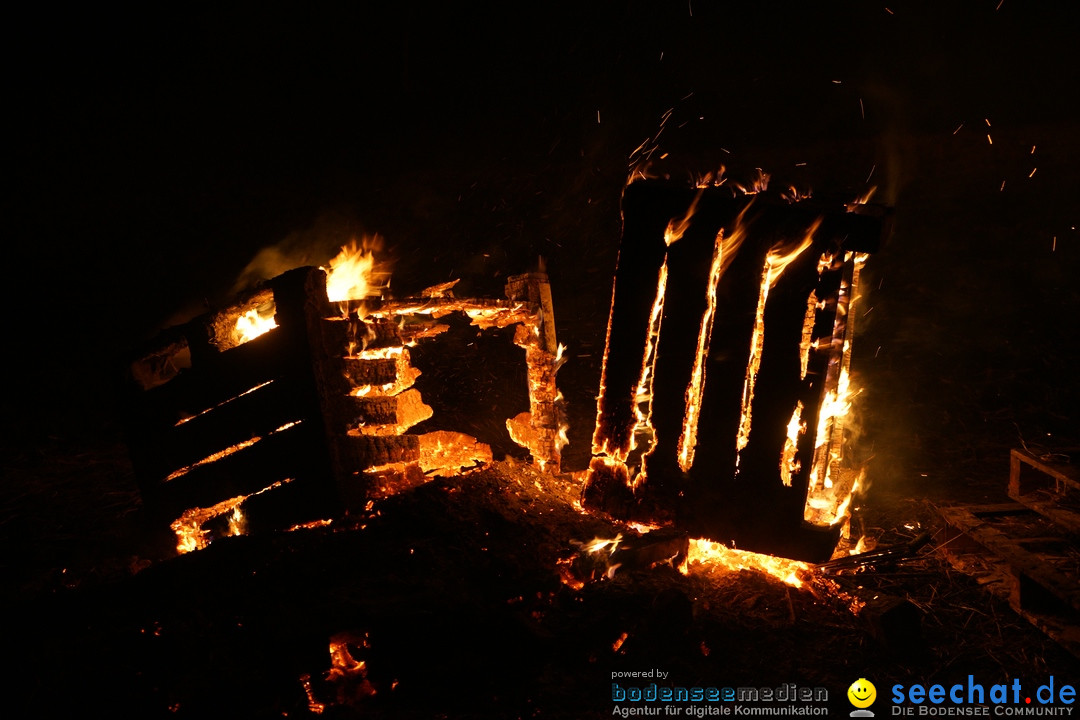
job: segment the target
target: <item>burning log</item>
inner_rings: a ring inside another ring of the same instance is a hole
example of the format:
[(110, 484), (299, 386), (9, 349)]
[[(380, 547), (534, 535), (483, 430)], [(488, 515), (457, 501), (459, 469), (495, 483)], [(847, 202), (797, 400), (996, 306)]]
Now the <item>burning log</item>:
[(843, 418), (850, 406), (849, 365), (858, 272), (868, 252), (875, 250), (883, 233), (883, 210), (861, 206), (781, 202), (765, 194), (734, 196), (725, 188), (695, 189), (648, 181), (628, 185), (623, 198), (624, 231), (611, 303), (591, 464), (583, 495), (585, 505), (623, 519), (672, 522), (691, 533), (756, 551), (820, 561), (828, 558), (837, 541), (857, 475), (842, 471)]

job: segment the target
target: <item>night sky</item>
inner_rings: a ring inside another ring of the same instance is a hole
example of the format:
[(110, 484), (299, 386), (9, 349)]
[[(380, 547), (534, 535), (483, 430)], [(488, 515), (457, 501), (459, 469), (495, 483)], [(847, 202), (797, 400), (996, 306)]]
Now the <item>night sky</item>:
[(902, 446), (932, 455), (934, 445), (910, 440), (942, 431), (1076, 435), (1078, 273), (1080, 269), (1078, 31), (1065, 2), (902, 2), (734, 3), (691, 2), (503, 5), (415, 4), (327, 13), (270, 10), (34, 11), (6, 24), (5, 279), (9, 389), (2, 401), (9, 436), (19, 442), (112, 429), (111, 378), (128, 348), (166, 324), (227, 300), (239, 275), (260, 249), (274, 245), (312, 264), (324, 263), (338, 244), (363, 234), (382, 234), (394, 264), (394, 292), (406, 293), (456, 276), (475, 294), (498, 294), (505, 275), (531, 269), (543, 255), (551, 272), (560, 331), (578, 362), (564, 369), (570, 403), (591, 403), (619, 236), (619, 200), (631, 151), (665, 125), (657, 143), (673, 178), (726, 165), (730, 176), (744, 178), (760, 166), (777, 183), (850, 198), (877, 185), (876, 199), (896, 207), (895, 236), (866, 271), (872, 309), (854, 364), (881, 387), (875, 409), (896, 408), (885, 429), (908, 438)]

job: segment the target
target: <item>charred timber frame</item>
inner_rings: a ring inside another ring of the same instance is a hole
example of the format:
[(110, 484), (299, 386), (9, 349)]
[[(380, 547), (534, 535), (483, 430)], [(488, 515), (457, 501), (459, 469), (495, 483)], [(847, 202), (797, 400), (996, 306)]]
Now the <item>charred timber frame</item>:
[[(226, 307), (165, 331), (134, 355), (125, 375), (128, 444), (144, 504), (154, 520), (190, 528), (197, 537), (238, 532), (226, 528), (226, 514), (241, 507), (246, 532), (281, 529), (338, 514), (425, 479), (419, 466), (424, 438), (407, 430), (432, 413), (411, 386), (419, 372), (409, 365), (408, 347), (445, 329), (423, 320), (460, 311), (481, 329), (515, 326), (514, 342), (525, 350), (531, 409), (506, 422), (512, 438), (526, 447), (539, 465), (558, 472), (563, 436), (555, 378), (558, 360), (548, 276), (538, 272), (509, 279), (506, 300), (437, 298), (372, 302), (365, 308), (333, 305), (327, 300), (325, 272), (305, 266), (284, 273)], [(237, 319), (249, 310), (272, 308), (276, 327), (249, 341), (233, 338)], [(359, 385), (376, 389), (367, 397), (354, 394)], [(436, 433), (440, 443), (455, 433)], [(404, 323), (408, 316), (421, 317), (421, 322)]]
[(745, 549), (817, 561), (828, 559), (841, 529), (807, 500), (820, 501), (825, 487), (852, 481), (837, 467), (843, 427), (829, 417), (827, 402), (838, 394), (848, 372), (857, 273), (865, 254), (876, 250), (886, 229), (886, 208), (804, 200), (794, 204), (767, 194), (735, 196), (727, 187), (694, 188), (658, 181), (639, 181), (627, 186), (623, 199), (623, 230), (608, 323), (592, 460), (583, 493), (584, 506), (622, 519), (671, 523), (691, 533)]

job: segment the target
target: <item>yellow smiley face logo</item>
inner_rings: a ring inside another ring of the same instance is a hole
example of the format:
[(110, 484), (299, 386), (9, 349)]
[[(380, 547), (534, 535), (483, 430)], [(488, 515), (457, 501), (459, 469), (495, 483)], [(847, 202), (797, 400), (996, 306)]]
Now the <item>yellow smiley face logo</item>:
[(848, 698), (852, 705), (857, 708), (864, 709), (873, 704), (876, 698), (876, 689), (874, 685), (864, 678), (860, 678), (849, 687), (847, 692)]

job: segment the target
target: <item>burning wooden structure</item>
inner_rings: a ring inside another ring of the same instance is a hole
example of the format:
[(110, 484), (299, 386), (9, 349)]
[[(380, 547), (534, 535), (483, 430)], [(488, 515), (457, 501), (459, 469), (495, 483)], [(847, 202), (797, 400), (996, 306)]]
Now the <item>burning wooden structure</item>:
[(558, 471), (565, 430), (554, 378), (560, 361), (547, 276), (540, 272), (510, 278), (504, 299), (459, 299), (452, 297), (452, 283), (425, 291), (422, 297), (399, 301), (370, 298), (363, 282), (339, 284), (332, 271), (305, 266), (279, 275), (226, 308), (164, 331), (129, 364), (128, 438), (143, 501), (154, 518), (174, 529), (180, 552), (201, 548), (217, 537), (292, 526), (335, 517), (417, 484), (434, 474), (457, 473), (492, 461), (491, 438), (475, 437), (429, 421), (434, 413), (415, 385), (422, 371), (413, 365), (409, 351), (449, 331), (446, 316), (460, 316), (480, 331), (513, 328), (513, 343), (525, 350), (520, 376), (529, 380), (521, 394), (528, 406), (504, 422), (502, 432), (528, 450), (537, 465)]
[(646, 522), (671, 522), (694, 535), (754, 551), (814, 561), (827, 560), (837, 543), (857, 479), (856, 473), (843, 465), (844, 421), (852, 393), (849, 370), (859, 271), (868, 254), (879, 246), (885, 227), (885, 208), (855, 203), (797, 202), (766, 193), (734, 194), (729, 187), (686, 187), (649, 179), (628, 185), (623, 198), (623, 233), (609, 317), (591, 465), (584, 490), (584, 505), (622, 519)]

